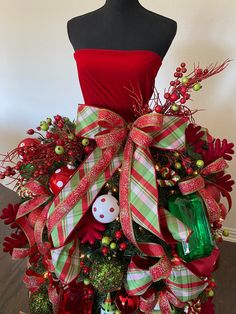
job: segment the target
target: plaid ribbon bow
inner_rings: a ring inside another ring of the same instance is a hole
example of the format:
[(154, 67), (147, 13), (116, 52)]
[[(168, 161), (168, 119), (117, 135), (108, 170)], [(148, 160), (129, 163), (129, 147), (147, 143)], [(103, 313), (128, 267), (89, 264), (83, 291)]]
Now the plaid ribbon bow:
[[(131, 125), (127, 125), (123, 118), (109, 110), (84, 105), (80, 105), (78, 109), (77, 127), (76, 131), (78, 136), (96, 140), (97, 146), (76, 172), (52, 203), (48, 212), (48, 229), (53, 241), (54, 248), (59, 248), (65, 245), (67, 240), (100, 191), (103, 186), (112, 176), (117, 169), (122, 165), (120, 181), (120, 217), (123, 230), (127, 238), (144, 253), (153, 256), (153, 244), (137, 243), (133, 233), (132, 220), (159, 237), (163, 238), (160, 230), (158, 208), (158, 191), (154, 165), (148, 146), (171, 150), (183, 150), (185, 143), (185, 131), (187, 119), (178, 117), (166, 116), (153, 112), (140, 117)], [(164, 255), (162, 248), (157, 248), (160, 257)], [(61, 262), (61, 272), (65, 268)], [(52, 258), (54, 265), (58, 262)], [(187, 228), (185, 233), (190, 234)]]
[[(208, 283), (197, 276), (185, 266), (182, 262), (173, 260), (171, 263), (168, 259), (165, 259), (165, 264), (160, 260), (155, 264), (150, 260), (135, 256), (132, 259), (128, 268), (126, 284), (125, 287), (128, 294), (133, 295), (140, 295), (141, 306), (140, 310), (148, 313), (152, 311), (158, 300), (162, 314), (166, 314), (170, 313), (170, 303), (180, 308), (184, 306), (187, 301), (197, 298), (202, 291), (208, 286)], [(152, 290), (151, 285), (163, 278), (167, 288), (167, 290), (159, 291)], [(154, 295), (149, 292), (154, 291)], [(162, 267), (159, 266), (161, 262)]]

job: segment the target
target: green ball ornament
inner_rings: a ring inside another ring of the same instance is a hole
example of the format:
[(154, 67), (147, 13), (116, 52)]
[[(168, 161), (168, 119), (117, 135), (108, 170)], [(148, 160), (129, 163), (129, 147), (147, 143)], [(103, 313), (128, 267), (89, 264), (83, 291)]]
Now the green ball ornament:
[(171, 107), (171, 110), (175, 112), (178, 112), (179, 110), (179, 105), (178, 105), (174, 103)]
[(120, 289), (123, 283), (124, 271), (124, 266), (121, 261), (120, 262), (117, 258), (113, 258), (107, 259), (109, 258), (99, 255), (97, 255), (97, 256), (92, 264), (90, 271), (89, 277), (92, 285), (99, 291), (102, 292), (111, 292)]
[(195, 91), (199, 91), (202, 87), (203, 86), (199, 83), (196, 83), (193, 87), (194, 92)]
[(53, 308), (48, 296), (47, 290), (39, 290), (39, 291), (32, 293), (29, 300), (30, 313), (33, 314), (52, 314), (53, 312)]
[(49, 128), (49, 126), (46, 121), (42, 121), (41, 123), (40, 121), (40, 127), (42, 131), (47, 131)]
[(226, 229), (224, 229), (222, 233), (224, 237), (228, 237), (229, 235), (229, 231)]
[(90, 280), (87, 278), (85, 278), (83, 282), (84, 282), (84, 285), (90, 285)]
[(202, 160), (197, 160), (196, 162), (196, 166), (199, 168), (203, 168), (204, 166), (204, 161)]
[(85, 138), (83, 139), (82, 140), (82, 145), (84, 146), (88, 146), (89, 144), (89, 139)]
[(104, 236), (102, 239), (102, 244), (106, 246), (109, 246), (111, 242), (111, 238), (108, 236)]
[(75, 136), (73, 133), (69, 133), (71, 134), (68, 134), (68, 139), (70, 140), (74, 140)]
[(117, 244), (114, 242), (113, 241), (110, 245), (110, 249), (113, 250), (115, 250), (117, 248)]
[(176, 162), (174, 165), (175, 169), (179, 170), (180, 168), (181, 170), (182, 166), (180, 162)]
[(185, 76), (186, 77), (183, 77), (181, 81), (182, 81), (183, 84), (187, 84), (189, 80), (189, 78)]
[(52, 119), (51, 118), (48, 118), (47, 117), (46, 122), (49, 126), (52, 122)]
[(64, 147), (59, 145), (55, 147), (55, 153), (58, 155), (62, 155), (64, 152)]

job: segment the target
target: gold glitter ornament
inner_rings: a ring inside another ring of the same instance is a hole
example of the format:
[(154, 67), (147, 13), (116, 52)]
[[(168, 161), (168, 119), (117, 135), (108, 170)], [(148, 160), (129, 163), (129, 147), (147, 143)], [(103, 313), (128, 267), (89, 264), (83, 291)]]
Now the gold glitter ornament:
[(120, 261), (116, 258), (112, 257), (109, 259), (106, 257), (99, 255), (97, 255), (92, 264), (90, 271), (89, 276), (91, 283), (95, 288), (101, 292), (111, 292), (117, 290), (121, 287), (123, 283), (124, 271), (124, 266), (121, 261)]
[(52, 314), (53, 312), (53, 310), (51, 302), (49, 300), (48, 294), (47, 290), (43, 289), (35, 292), (31, 294), (29, 302), (30, 309), (30, 313), (33, 314)]

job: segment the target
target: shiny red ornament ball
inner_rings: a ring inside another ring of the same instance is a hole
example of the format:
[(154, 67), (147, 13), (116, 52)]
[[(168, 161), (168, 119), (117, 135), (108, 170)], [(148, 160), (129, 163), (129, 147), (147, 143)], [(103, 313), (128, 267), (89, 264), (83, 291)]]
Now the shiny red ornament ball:
[(109, 252), (109, 248), (105, 246), (104, 246), (101, 251), (102, 251), (103, 256), (104, 255), (107, 255)]
[(40, 144), (40, 141), (38, 139), (34, 138), (25, 138), (25, 139), (21, 141), (18, 145), (18, 148), (23, 148), (31, 146), (34, 146)]
[(139, 296), (132, 296), (128, 295), (125, 291), (118, 291), (116, 295), (115, 302), (117, 307), (121, 312), (121, 314), (131, 314), (135, 313), (138, 310), (139, 306), (140, 300)]
[(51, 177), (49, 181), (49, 186), (52, 193), (56, 195), (57, 194), (59, 193), (69, 180), (70, 178), (73, 174), (75, 170), (73, 169), (68, 169), (68, 167), (61, 167), (63, 168), (58, 168), (55, 172)]
[(121, 242), (123, 243), (120, 243), (119, 247), (121, 251), (125, 251), (127, 248), (127, 243), (125, 242)]
[(162, 106), (158, 105), (156, 105), (155, 108), (155, 112), (160, 113), (162, 112)]
[(175, 101), (179, 99), (179, 95), (176, 93), (172, 94), (170, 97), (171, 101)]
[(119, 240), (122, 238), (123, 234), (124, 233), (120, 230), (119, 230), (115, 232), (115, 237), (118, 241)]

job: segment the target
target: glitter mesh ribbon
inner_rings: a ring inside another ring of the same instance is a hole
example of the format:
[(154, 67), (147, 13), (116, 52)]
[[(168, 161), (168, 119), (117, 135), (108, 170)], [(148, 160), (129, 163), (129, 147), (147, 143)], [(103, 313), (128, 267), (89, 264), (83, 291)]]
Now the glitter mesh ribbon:
[(201, 171), (201, 175), (199, 175), (195, 177), (185, 181), (179, 182), (179, 188), (183, 195), (187, 195), (193, 193), (198, 192), (202, 198), (206, 206), (209, 218), (210, 223), (212, 223), (218, 221), (221, 217), (221, 211), (222, 211), (221, 207), (212, 196), (205, 188), (205, 181), (204, 176), (215, 173), (219, 172), (224, 171), (227, 167), (228, 166), (226, 162), (223, 158), (219, 158), (214, 162), (209, 165)]

